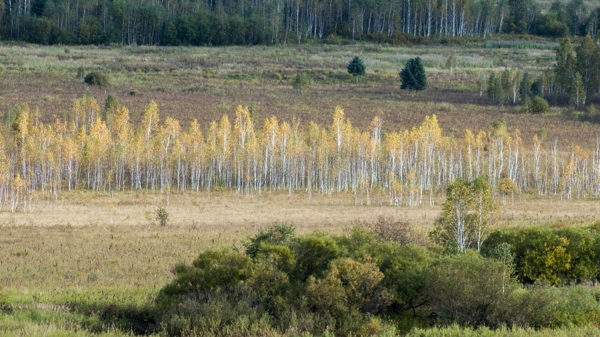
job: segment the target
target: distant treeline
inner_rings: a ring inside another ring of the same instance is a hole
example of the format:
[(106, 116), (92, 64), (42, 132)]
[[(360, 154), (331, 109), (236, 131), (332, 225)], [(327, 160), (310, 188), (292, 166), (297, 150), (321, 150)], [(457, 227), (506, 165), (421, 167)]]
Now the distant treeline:
[[(581, 43), (577, 48), (573, 48), (570, 39), (562, 39), (556, 53), (556, 63), (553, 69), (548, 69), (536, 78), (527, 73), (512, 69), (506, 69), (498, 74), (492, 73), (488, 79), (487, 90), (488, 96), (493, 104), (522, 103), (522, 112), (535, 113), (543, 113), (548, 112), (549, 106), (544, 97), (554, 104), (567, 103), (579, 108), (589, 105), (600, 91), (600, 46), (593, 41), (589, 35), (581, 39)], [(595, 108), (591, 107), (584, 119), (594, 122), (600, 121)]]
[(530, 34), (551, 37), (596, 35), (600, 16), (600, 7), (588, 9), (582, 0), (575, 0), (565, 3), (558, 0), (546, 11), (542, 11), (535, 0), (350, 0), (346, 1), (330, 0), (213, 0), (199, 1), (177, 0), (93, 0), (4, 0), (0, 5), (0, 38), (43, 44), (103, 44), (114, 43), (128, 45), (226, 45), (300, 43), (306, 40), (328, 39), (335, 42), (345, 39), (396, 43), (421, 42), (427, 38), (459, 39), (482, 38), (495, 34)]

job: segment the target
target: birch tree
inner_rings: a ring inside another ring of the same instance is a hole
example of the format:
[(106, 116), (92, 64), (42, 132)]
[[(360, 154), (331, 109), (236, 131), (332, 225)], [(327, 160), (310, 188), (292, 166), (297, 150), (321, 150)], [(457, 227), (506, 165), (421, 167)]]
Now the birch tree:
[(446, 191), (446, 200), (442, 207), (442, 214), (436, 223), (436, 227), (432, 235), (434, 239), (440, 243), (448, 244), (455, 243), (460, 253), (471, 248), (475, 248), (479, 251), (482, 243), (489, 231), (490, 225), (493, 219), (493, 215), (497, 208), (497, 206), (491, 195), (490, 187), (487, 181), (484, 177), (479, 177), (472, 181), (468, 181), (461, 178), (457, 179), (449, 185)]

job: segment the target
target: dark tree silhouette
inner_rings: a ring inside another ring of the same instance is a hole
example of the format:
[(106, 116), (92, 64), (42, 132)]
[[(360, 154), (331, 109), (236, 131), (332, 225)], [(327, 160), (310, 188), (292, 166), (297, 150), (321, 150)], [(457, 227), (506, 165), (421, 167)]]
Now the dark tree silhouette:
[(408, 60), (404, 69), (400, 73), (401, 84), (400, 89), (407, 90), (413, 90), (418, 91), (426, 89), (427, 85), (427, 79), (424, 67), (423, 66), (419, 57), (415, 58), (412, 58)]
[(356, 82), (358, 78), (358, 76), (366, 74), (365, 73), (366, 68), (362, 60), (357, 56), (355, 56), (350, 62), (347, 67), (347, 70), (354, 78)]

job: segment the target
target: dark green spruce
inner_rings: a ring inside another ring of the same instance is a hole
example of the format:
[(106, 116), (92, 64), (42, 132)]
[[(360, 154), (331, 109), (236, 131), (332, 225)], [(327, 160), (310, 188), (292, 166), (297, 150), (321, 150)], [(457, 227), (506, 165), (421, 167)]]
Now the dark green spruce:
[(412, 58), (408, 60), (404, 69), (400, 72), (400, 76), (401, 84), (400, 89), (407, 90), (412, 90), (419, 91), (427, 89), (427, 77), (423, 66), (419, 57), (415, 58)]
[(365, 75), (366, 68), (362, 60), (357, 56), (355, 56), (350, 62), (347, 67), (347, 71), (354, 77), (355, 82), (357, 82), (359, 76)]

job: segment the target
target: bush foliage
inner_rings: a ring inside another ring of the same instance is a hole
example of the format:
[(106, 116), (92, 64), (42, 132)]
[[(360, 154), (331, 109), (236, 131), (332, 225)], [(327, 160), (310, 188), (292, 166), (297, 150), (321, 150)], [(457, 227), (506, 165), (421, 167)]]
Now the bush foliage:
[(485, 242), (480, 256), (474, 249), (462, 253), (434, 253), (438, 250), (386, 238), (357, 226), (349, 236), (330, 236), (319, 233), (297, 236), (292, 226), (278, 225), (261, 232), (247, 241), (244, 248), (202, 252), (191, 265), (178, 265), (175, 269), (176, 279), (161, 290), (156, 302), (161, 315), (160, 323), (165, 333), (175, 336), (192, 335), (214, 336), (227, 335), (286, 335), (302, 333), (321, 335), (392, 335), (416, 326), (425, 327), (434, 325), (499, 328), (506, 326), (525, 328), (554, 328), (573, 325), (597, 324), (600, 310), (600, 291), (583, 285), (559, 288), (531, 282), (540, 280), (550, 284), (591, 280), (597, 276), (598, 264), (594, 258), (600, 244), (582, 230), (554, 230), (537, 228), (512, 233), (495, 231)]
[(108, 86), (110, 81), (108, 75), (100, 72), (94, 72), (96, 71), (88, 73), (85, 77), (84, 80), (85, 84), (100, 86)]
[(568, 228), (564, 229), (552, 229), (541, 227), (535, 227), (516, 232), (498, 231), (492, 232), (483, 245), (482, 250), (483, 255), (489, 256), (494, 249), (502, 244), (509, 244), (515, 259), (516, 274), (520, 282), (529, 284), (540, 281), (546, 282), (554, 285), (575, 283), (593, 280), (599, 276), (600, 262), (597, 258), (600, 254), (600, 238), (596, 235), (591, 235), (588, 231)]

